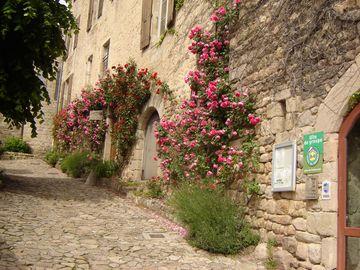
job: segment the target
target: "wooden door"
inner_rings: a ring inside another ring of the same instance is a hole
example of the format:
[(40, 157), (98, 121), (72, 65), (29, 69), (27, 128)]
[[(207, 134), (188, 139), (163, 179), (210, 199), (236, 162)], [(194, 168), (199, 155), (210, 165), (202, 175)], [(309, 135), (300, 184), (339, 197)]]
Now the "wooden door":
[(155, 122), (159, 122), (160, 118), (157, 112), (154, 112), (150, 118), (147, 125), (145, 132), (144, 149), (143, 164), (143, 168), (142, 179), (147, 180), (158, 176), (159, 161), (157, 161), (153, 158), (157, 155), (157, 148), (156, 139), (154, 134), (155, 128)]
[(339, 154), (338, 175), (339, 183), (338, 198), (339, 202), (338, 225), (338, 270), (356, 270), (360, 269), (360, 105), (359, 103), (342, 124), (339, 135)]

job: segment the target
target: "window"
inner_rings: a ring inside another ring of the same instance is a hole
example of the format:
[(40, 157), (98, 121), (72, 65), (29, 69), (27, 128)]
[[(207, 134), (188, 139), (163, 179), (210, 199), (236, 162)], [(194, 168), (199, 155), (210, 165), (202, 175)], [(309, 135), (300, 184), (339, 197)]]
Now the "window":
[(99, 0), (98, 11), (98, 17), (99, 19), (102, 15), (103, 9), (104, 0)]
[(88, 57), (86, 65), (85, 83), (87, 85), (89, 85), (90, 84), (92, 68), (93, 56), (94, 55), (92, 55)]
[(174, 13), (174, 0), (143, 0), (142, 5), (142, 13), (141, 30), (140, 49), (146, 48), (150, 43), (150, 37), (152, 32), (154, 35), (154, 30), (155, 28), (156, 37), (157, 39), (161, 35), (166, 31), (167, 27), (173, 23)]
[(59, 112), (64, 106), (64, 101), (65, 85), (67, 84), (63, 83), (61, 87), (61, 95), (59, 105)]
[[(76, 32), (74, 37), (74, 41), (73, 48), (74, 50), (77, 46), (78, 42), (78, 36), (79, 32)], [(80, 30), (80, 15), (76, 20), (77, 25)]]
[(166, 25), (167, 19), (167, 5), (168, 0), (160, 0), (160, 4), (159, 21), (158, 23), (159, 27), (159, 31), (158, 29), (159, 36), (163, 34), (165, 31), (167, 27), (167, 23)]
[(87, 27), (87, 31), (89, 31), (91, 29), (92, 25), (93, 13), (94, 13), (93, 9), (94, 11), (94, 0), (89, 0), (89, 5), (88, 16)]
[(108, 41), (104, 44), (103, 49), (102, 66), (102, 75), (105, 74), (105, 73), (108, 68), (109, 55), (110, 41)]
[(65, 85), (65, 92), (67, 96), (66, 101), (65, 107), (66, 106), (71, 102), (72, 87), (73, 75), (70, 75), (68, 79), (66, 80)]
[[(72, 83), (73, 79), (73, 75), (70, 75), (67, 80), (63, 83), (62, 88), (60, 102), (59, 110), (60, 108), (60, 110), (68, 105), (71, 101)], [(63, 102), (66, 101), (65, 103)]]
[(66, 34), (65, 39), (66, 55), (67, 58), (68, 54), (69, 56), (70, 50), (71, 36), (67, 35)]

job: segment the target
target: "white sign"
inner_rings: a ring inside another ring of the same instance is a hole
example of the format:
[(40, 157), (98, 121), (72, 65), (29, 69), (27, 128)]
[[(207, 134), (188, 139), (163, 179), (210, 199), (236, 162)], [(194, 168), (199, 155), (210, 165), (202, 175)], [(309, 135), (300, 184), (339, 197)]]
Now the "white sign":
[(103, 111), (101, 110), (91, 110), (90, 113), (89, 120), (94, 120), (94, 121), (98, 120), (102, 120), (103, 118)]
[(292, 142), (288, 142), (280, 144), (274, 146), (273, 152), (272, 169), (273, 167), (272, 174), (272, 191), (274, 192), (291, 191), (295, 191), (296, 175), (296, 141)]
[(322, 200), (330, 200), (331, 198), (331, 182), (329, 181), (323, 181), (322, 184), (322, 191), (321, 189)]

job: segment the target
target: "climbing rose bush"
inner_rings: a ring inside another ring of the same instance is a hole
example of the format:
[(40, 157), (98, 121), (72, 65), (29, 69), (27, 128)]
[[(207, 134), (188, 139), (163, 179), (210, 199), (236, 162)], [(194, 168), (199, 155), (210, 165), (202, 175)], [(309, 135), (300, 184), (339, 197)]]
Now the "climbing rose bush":
[(112, 72), (107, 74), (99, 83), (99, 86), (105, 94), (106, 101), (109, 106), (109, 115), (112, 120), (112, 142), (116, 145), (118, 161), (124, 163), (128, 158), (130, 151), (136, 140), (136, 131), (138, 127), (138, 118), (145, 104), (149, 99), (152, 94), (161, 94), (163, 98), (167, 99), (171, 96), (167, 85), (159, 79), (156, 72), (151, 72), (146, 68), (138, 68), (135, 62), (131, 61), (124, 65), (120, 65), (112, 67)]
[(83, 90), (80, 97), (72, 101), (67, 107), (62, 110), (55, 116), (53, 121), (54, 125), (53, 132), (56, 148), (60, 151), (66, 153), (81, 149), (90, 150), (97, 153), (101, 151), (107, 128), (105, 112), (102, 120), (98, 121), (93, 121), (89, 119), (91, 110), (104, 110), (107, 105), (105, 98), (104, 91), (99, 88), (94, 88), (96, 89)]
[[(189, 51), (197, 56), (197, 70), (190, 71), (185, 78), (185, 82), (189, 85), (191, 92), (190, 98), (183, 101), (178, 111), (172, 115), (163, 117), (155, 134), (159, 148), (159, 156), (162, 160), (161, 164), (164, 180), (170, 183), (174, 183), (187, 179), (214, 189), (218, 184), (229, 185), (236, 179), (244, 179), (247, 172), (252, 171), (256, 163), (256, 155), (254, 155), (254, 126), (260, 122), (260, 118), (254, 115), (253, 101), (246, 88), (233, 89), (229, 81), (229, 26), (238, 15), (239, 1), (232, 1), (214, 11), (210, 19), (216, 26), (217, 31), (213, 33), (205, 30), (200, 26), (196, 26), (189, 32), (189, 37), (192, 41)], [(233, 140), (241, 140), (241, 148), (232, 146)]]

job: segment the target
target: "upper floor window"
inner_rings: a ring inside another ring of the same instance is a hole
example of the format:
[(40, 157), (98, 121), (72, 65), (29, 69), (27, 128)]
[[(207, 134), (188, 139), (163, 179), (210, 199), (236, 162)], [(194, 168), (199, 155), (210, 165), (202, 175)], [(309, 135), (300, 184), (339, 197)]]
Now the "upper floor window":
[(93, 55), (92, 55), (88, 57), (86, 65), (86, 69), (85, 80), (86, 85), (89, 85), (90, 84), (92, 68), (93, 59)]
[(99, 0), (98, 9), (98, 17), (99, 19), (102, 15), (103, 9), (104, 0)]
[[(73, 48), (74, 50), (77, 46), (78, 42), (78, 38), (79, 32), (76, 32), (74, 38)], [(80, 29), (80, 17), (81, 16), (77, 17), (76, 22), (79, 29)]]
[(103, 50), (102, 65), (102, 74), (106, 74), (105, 73), (108, 68), (109, 54), (110, 44), (110, 40), (106, 42), (103, 46)]
[(67, 97), (66, 99), (66, 103), (65, 106), (66, 106), (71, 102), (72, 86), (73, 79), (73, 75), (70, 75), (68, 79), (66, 80), (65, 85), (65, 93)]
[(89, 0), (88, 18), (87, 23), (87, 31), (89, 31), (91, 29), (92, 25), (93, 18), (94, 8), (94, 0)]
[(73, 78), (73, 76), (72, 73), (62, 85), (61, 89), (61, 93), (59, 106), (59, 110), (60, 110), (68, 105), (71, 101), (72, 84)]
[(71, 46), (70, 48), (71, 41), (71, 37), (70, 35), (66, 35), (65, 38), (65, 46), (67, 51), (66, 52), (66, 56), (68, 56), (70, 52)]
[(141, 32), (140, 49), (146, 48), (150, 43), (151, 36), (158, 38), (164, 33), (169, 25), (173, 23), (174, 15), (174, 0), (143, 0), (142, 5), (142, 11)]
[(167, 27), (167, 16), (168, 0), (160, 0), (160, 10), (158, 20), (159, 20), (158, 25), (159, 23), (159, 36), (164, 33)]

